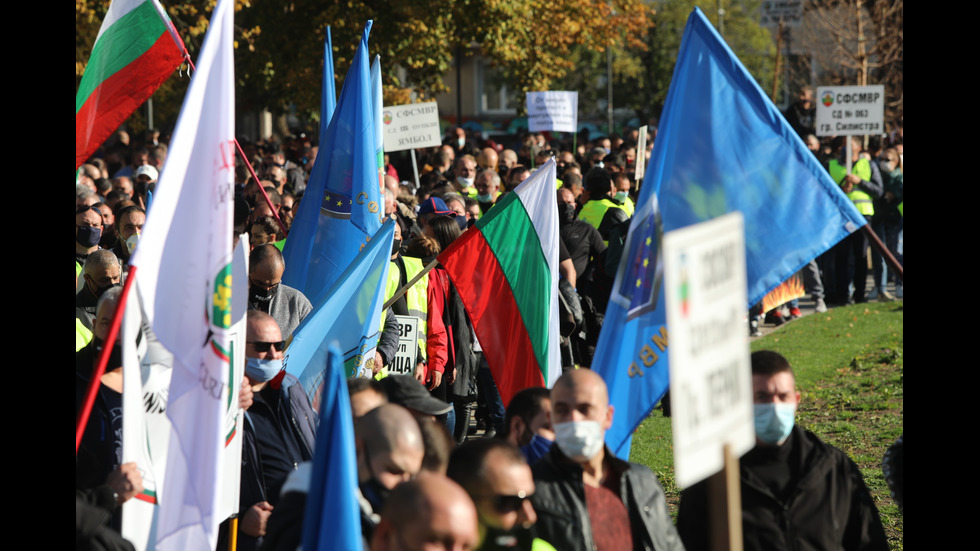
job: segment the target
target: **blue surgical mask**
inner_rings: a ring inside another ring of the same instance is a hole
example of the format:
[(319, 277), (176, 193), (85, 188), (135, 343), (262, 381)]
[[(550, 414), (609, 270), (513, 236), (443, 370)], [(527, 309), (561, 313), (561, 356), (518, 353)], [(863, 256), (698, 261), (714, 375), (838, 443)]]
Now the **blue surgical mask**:
[(754, 423), (757, 438), (763, 442), (772, 445), (781, 445), (789, 436), (794, 425), (796, 405), (791, 403), (767, 403), (765, 404), (754, 404)]
[(529, 465), (533, 465), (537, 460), (546, 455), (551, 448), (554, 442), (544, 437), (534, 433), (529, 443), (525, 446), (522, 446), (520, 449), (524, 454)]
[(628, 197), (628, 192), (624, 191), (618, 191), (614, 196), (614, 200), (619, 203), (623, 203)]
[(478, 194), (477, 199), (480, 202), (492, 202), (494, 198), (492, 194)]
[(274, 378), (283, 368), (283, 359), (272, 359), (246, 358), (245, 374), (249, 377), (250, 380), (256, 383), (261, 382), (267, 382)]

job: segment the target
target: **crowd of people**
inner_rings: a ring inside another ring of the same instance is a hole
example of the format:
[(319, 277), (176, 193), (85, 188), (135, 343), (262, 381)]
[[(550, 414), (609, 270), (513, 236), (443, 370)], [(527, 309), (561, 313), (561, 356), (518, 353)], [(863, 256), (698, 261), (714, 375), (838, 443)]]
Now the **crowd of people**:
[[(634, 171), (638, 157), (649, 159), (657, 132), (646, 135), (647, 150), (638, 150), (638, 130), (572, 143), (526, 132), (510, 147), (452, 127), (441, 147), (421, 150), (417, 184), (407, 155), (385, 155), (385, 213), (398, 221), (385, 294), (389, 298), (549, 158), (556, 159), (560, 237), (560, 331), (564, 373), (552, 389), (527, 388), (504, 404), (464, 306), (445, 270), (437, 265), (389, 307), (373, 364), (374, 378), (350, 378), (363, 542), (370, 549), (619, 549), (698, 549), (708, 547), (707, 492), (698, 485), (685, 492), (675, 528), (656, 476), (645, 466), (621, 461), (602, 444), (614, 414), (603, 379), (589, 369), (638, 192)], [(245, 377), (238, 400), (245, 412), (238, 549), (296, 549), (301, 542), (303, 513), (311, 474), (317, 415), (297, 381), (282, 371), (285, 342), (313, 307), (301, 292), (281, 283), (286, 264), (281, 253), (317, 153), (317, 147), (301, 136), (280, 142), (241, 143), (256, 173), (239, 160), (234, 235), (247, 233), (250, 248)], [(746, 549), (790, 548), (794, 539), (822, 547), (888, 549), (878, 514), (857, 468), (844, 454), (793, 423), (800, 397), (789, 361), (773, 351), (752, 355), (757, 444), (742, 469)], [(157, 133), (148, 133), (139, 144), (120, 131), (77, 175), (76, 195), (76, 408), (78, 412), (106, 335), (129, 257), (137, 245), (167, 149)], [(135, 465), (121, 463), (122, 357), (115, 342), (76, 461), (77, 542), (99, 542), (107, 548), (129, 548), (118, 535), (118, 506), (142, 489)], [(896, 256), (902, 224), (902, 149), (900, 132), (886, 144), (854, 142), (852, 173), (842, 172), (843, 140), (820, 141), (812, 135), (812, 93), (805, 90), (787, 118)], [(865, 292), (867, 242), (849, 238), (803, 271), (817, 310), (854, 301), (893, 299), (886, 286), (890, 274), (879, 257), (874, 258), (874, 290)], [(420, 327), (413, 369), (395, 367), (400, 316), (414, 316)], [(223, 527), (217, 548), (227, 548), (228, 526)]]

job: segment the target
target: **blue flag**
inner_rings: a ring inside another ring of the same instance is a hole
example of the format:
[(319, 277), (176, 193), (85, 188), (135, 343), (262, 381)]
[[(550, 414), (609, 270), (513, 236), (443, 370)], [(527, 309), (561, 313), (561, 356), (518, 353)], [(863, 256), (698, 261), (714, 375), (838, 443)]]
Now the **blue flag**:
[(340, 345), (345, 366), (345, 376), (370, 373), (381, 326), (381, 313), (394, 235), (394, 220), (388, 220), (320, 302), (316, 303), (312, 311), (297, 328), (286, 350), (285, 368), (288, 373), (297, 377), (317, 410), (329, 345), (334, 342)]
[(336, 96), (334, 68), (332, 46), (331, 27), (328, 25), (326, 29), (326, 37), (324, 45), (324, 62), (322, 82), (321, 119), (320, 117), (319, 137), (322, 142), (326, 135), (328, 126), (336, 107), (337, 100)]
[(312, 550), (327, 549), (358, 551), (362, 549), (360, 510), (356, 495), (358, 484), (355, 455), (355, 446), (352, 417), (340, 349), (332, 344), (327, 351), (327, 366), (321, 401), (313, 464), (303, 523), (303, 548)]
[(380, 60), (380, 56), (376, 55), (371, 66), (371, 82), (374, 120), (376, 161), (378, 173), (379, 185), (384, 191), (384, 166), (383, 133), (383, 99)]
[(592, 364), (609, 386), (610, 402), (615, 408), (613, 427), (606, 433), (606, 443), (619, 457), (628, 458), (632, 433), (668, 389), (668, 335), (662, 285), (661, 237), (664, 233), (739, 210), (744, 214), (749, 306), (823, 252), (866, 222), (800, 139), (697, 7), (688, 19), (658, 134), (622, 256)]
[(283, 251), (286, 267), (282, 282), (301, 291), (315, 304), (319, 302), (381, 225), (384, 212), (377, 172), (373, 103), (368, 54), (368, 37), (373, 22), (368, 21), (346, 78), (333, 116), (322, 139), (308, 185)]

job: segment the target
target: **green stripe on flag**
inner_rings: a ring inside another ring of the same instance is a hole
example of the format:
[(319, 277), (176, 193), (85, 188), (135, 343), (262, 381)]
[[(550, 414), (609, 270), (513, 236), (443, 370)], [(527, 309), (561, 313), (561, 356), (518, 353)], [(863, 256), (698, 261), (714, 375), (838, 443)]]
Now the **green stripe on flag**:
[[(478, 227), (495, 255), (510, 286), (534, 350), (535, 356), (543, 377), (547, 382), (548, 351), (550, 319), (550, 309), (541, 307), (542, 301), (548, 301), (552, 291), (552, 278), (538, 235), (525, 207), (516, 193), (509, 193), (480, 220)], [(516, 205), (509, 204), (516, 201)]]
[(103, 34), (95, 44), (76, 96), (76, 114), (96, 88), (108, 78), (134, 61), (147, 52), (167, 29), (165, 24), (156, 10), (152, 2), (145, 2), (122, 17), (108, 29)]

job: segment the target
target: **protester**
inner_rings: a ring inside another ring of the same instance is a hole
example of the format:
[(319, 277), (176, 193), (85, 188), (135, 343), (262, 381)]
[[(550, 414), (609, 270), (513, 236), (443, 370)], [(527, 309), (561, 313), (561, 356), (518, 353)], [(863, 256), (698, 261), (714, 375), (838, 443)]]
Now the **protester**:
[(611, 426), (614, 412), (609, 402), (606, 384), (599, 375), (587, 368), (566, 372), (551, 389), (552, 418), (557, 444), (532, 468), (536, 489), (531, 501), (538, 516), (537, 528), (540, 537), (562, 550), (651, 548), (659, 550), (684, 549), (668, 513), (663, 491), (656, 477), (646, 466), (625, 462), (615, 457), (604, 444), (604, 433)]
[[(847, 455), (795, 424), (795, 414), (800, 402), (800, 391), (796, 388), (794, 373), (787, 359), (775, 351), (755, 351), (751, 357), (756, 446), (739, 460), (744, 549), (749, 550), (797, 548), (801, 546), (818, 549), (889, 549), (877, 509), (857, 467)], [(678, 529), (688, 550), (709, 549), (707, 482), (702, 481), (684, 491), (678, 517)]]

